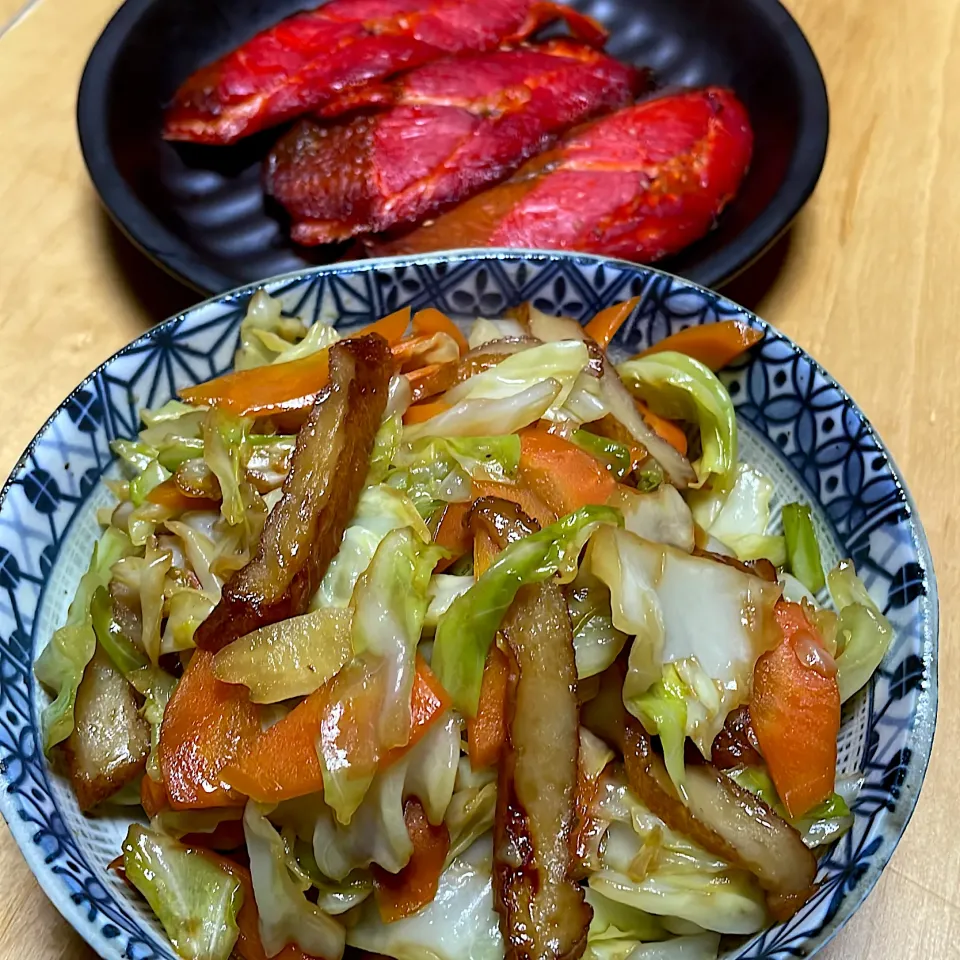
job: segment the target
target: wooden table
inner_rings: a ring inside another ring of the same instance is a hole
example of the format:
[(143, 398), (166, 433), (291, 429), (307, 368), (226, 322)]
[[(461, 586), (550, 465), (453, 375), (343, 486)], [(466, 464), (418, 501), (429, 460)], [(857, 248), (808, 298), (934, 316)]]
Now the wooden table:
[[(879, 960), (935, 960), (960, 956), (960, 776), (952, 767), (951, 732), (960, 728), (960, 626), (960, 526), (957, 519), (960, 392), (957, 325), (960, 321), (960, 97), (960, 4), (951, 0), (837, 0), (788, 0), (823, 64), (830, 93), (832, 135), (824, 178), (788, 237), (727, 292), (785, 330), (826, 366), (860, 403), (904, 469), (932, 545), (942, 598), (939, 735), (917, 812), (882, 880), (858, 914), (821, 956)], [(0, 0), (0, 383), (0, 471), (5, 475), (44, 419), (81, 378), (130, 338), (196, 299), (131, 249), (102, 212), (82, 164), (74, 126), (75, 93), (86, 55), (117, 3), (113, 0)], [(6, 830), (0, 825), (0, 958), (92, 957), (92, 953), (44, 897)]]

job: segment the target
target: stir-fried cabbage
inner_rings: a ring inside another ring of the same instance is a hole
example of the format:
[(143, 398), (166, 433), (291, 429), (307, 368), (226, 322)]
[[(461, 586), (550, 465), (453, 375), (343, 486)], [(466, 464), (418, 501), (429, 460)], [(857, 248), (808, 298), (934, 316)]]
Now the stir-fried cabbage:
[(503, 960), (504, 950), (498, 915), (494, 909), (491, 877), (492, 863), (492, 843), (486, 836), (456, 859), (441, 875), (437, 893), (433, 901), (416, 914), (388, 924), (382, 922), (375, 904), (369, 900), (363, 905), (356, 923), (348, 930), (347, 943), (353, 947), (401, 960)]
[(610, 822), (602, 852), (602, 869), (589, 878), (590, 889), (609, 899), (647, 913), (689, 921), (704, 929), (729, 934), (751, 934), (762, 928), (768, 921), (763, 895), (751, 874), (733, 867), (669, 828), (639, 801), (626, 784), (622, 772), (604, 774), (599, 798), (592, 813)]
[(486, 343), (510, 337), (514, 338), (526, 336), (527, 332), (517, 320), (509, 318), (502, 318), (492, 319), (479, 317), (474, 322), (468, 335), (468, 344), (470, 348), (474, 349)]
[(582, 568), (568, 588), (567, 600), (573, 634), (578, 679), (583, 680), (601, 673), (613, 663), (627, 642), (627, 635), (614, 626), (611, 613), (610, 590), (598, 579)]
[(36, 677), (43, 685), (56, 694), (54, 701), (45, 707), (41, 714), (42, 747), (48, 754), (54, 745), (68, 738), (74, 728), (74, 710), (77, 692), (85, 668), (95, 653), (96, 637), (90, 608), (94, 593), (109, 583), (111, 567), (132, 550), (129, 537), (111, 527), (94, 547), (87, 571), (81, 578), (74, 598), (69, 607), (66, 623), (56, 631), (48, 644), (40, 654), (34, 667)]
[(191, 850), (167, 836), (135, 824), (130, 826), (123, 847), (123, 864), (125, 877), (146, 899), (163, 926), (175, 950), (185, 960), (228, 960), (238, 936), (236, 917), (242, 903), (243, 892), (238, 880), (201, 852)]
[(356, 870), (376, 863), (391, 872), (397, 872), (408, 862), (413, 850), (404, 819), (404, 800), (414, 795), (420, 800), (429, 821), (436, 824), (441, 822), (453, 794), (460, 751), (461, 719), (452, 712), (435, 724), (414, 747), (392, 765), (376, 774), (370, 787), (347, 825), (337, 821), (334, 811), (314, 797), (290, 802), (281, 806), (276, 815), (277, 821), (291, 824), (302, 839), (311, 841), (318, 872), (329, 880), (342, 881)]
[(259, 290), (251, 297), (245, 317), (240, 326), (240, 345), (235, 355), (234, 362), (235, 369), (239, 370), (297, 359), (329, 346), (340, 338), (337, 332), (320, 318), (309, 329), (301, 319), (283, 316), (281, 300), (270, 297), (264, 290)]
[[(352, 642), (361, 684), (376, 675), (383, 696), (372, 733), (377, 737), (378, 754), (409, 742), (411, 728), (411, 695), (414, 681), (416, 652), (428, 603), (427, 592), (432, 570), (445, 551), (432, 544), (424, 543), (409, 526), (389, 532), (379, 546), (368, 569), (360, 576), (353, 598)], [(320, 754), (325, 800), (334, 810), (340, 823), (349, 824), (373, 779), (373, 770), (362, 775), (343, 759), (338, 745), (322, 737)]]
[[(655, 734), (652, 710), (661, 711), (664, 721), (677, 722), (679, 689), (684, 690), (686, 734), (694, 739), (704, 756), (709, 756), (710, 747), (729, 710), (748, 699), (756, 660), (762, 652), (775, 646), (779, 638), (771, 610), (781, 594), (779, 586), (710, 559), (689, 555), (675, 548), (643, 540), (629, 531), (607, 527), (599, 529), (588, 547), (586, 568), (610, 587), (614, 626), (635, 638), (630, 649), (628, 674), (624, 687), (624, 704)], [(673, 696), (667, 688), (650, 688), (669, 682), (663, 667), (673, 663), (682, 683)], [(641, 709), (635, 701), (650, 690), (654, 700)]]
[(498, 434), (511, 434), (541, 418), (553, 404), (562, 391), (562, 384), (551, 378), (536, 382), (523, 391), (498, 399), (474, 398), (462, 400), (427, 421), (404, 428), (404, 441), (411, 442), (429, 437), (480, 437)]
[(619, 486), (609, 501), (609, 505), (616, 507), (623, 513), (625, 529), (646, 540), (672, 545), (688, 553), (692, 552), (695, 542), (693, 517), (689, 507), (675, 487), (668, 484), (661, 484), (653, 492), (641, 492), (625, 486)]
[(340, 958), (344, 949), (344, 928), (306, 898), (304, 894), (309, 884), (294, 878), (287, 866), (286, 851), (281, 837), (267, 818), (269, 809), (248, 800), (243, 820), (252, 883), (260, 920), (260, 936), (266, 956), (273, 956), (289, 944), (294, 944), (310, 956)]
[(610, 507), (588, 506), (574, 512), (542, 530), (508, 546), (470, 589), (456, 599), (438, 622), (433, 657), (433, 668), (458, 708), (471, 716), (476, 713), (486, 653), (502, 619), (521, 586), (543, 581), (560, 571), (563, 579), (572, 579), (583, 544), (599, 529), (623, 522), (620, 513)]
[[(444, 395), (444, 402), (453, 405), (462, 401), (483, 399), (496, 400), (513, 397), (549, 378), (560, 384), (560, 391), (553, 401), (552, 407), (561, 407), (567, 399), (577, 378), (590, 359), (585, 343), (578, 340), (565, 340), (540, 345), (508, 356), (495, 365), (455, 386)], [(548, 419), (552, 419), (552, 411), (545, 414)]]
[(431, 579), (428, 588), (428, 606), (424, 621), (424, 630), (430, 632), (434, 631), (440, 618), (449, 608), (455, 600), (473, 586), (474, 580), (472, 575), (435, 574)]
[(444, 815), (450, 838), (450, 846), (447, 858), (447, 866), (458, 856), (472, 846), (474, 842), (490, 830), (494, 825), (497, 791), (497, 770), (491, 767), (474, 770), (468, 758), (462, 756), (457, 767), (454, 791)]
[(890, 645), (893, 635), (891, 625), (871, 597), (849, 561), (843, 561), (827, 575), (827, 583), (834, 603), (840, 615), (837, 632), (838, 654), (836, 658), (837, 678), (841, 702), (845, 702), (867, 683), (880, 664)]
[(737, 427), (733, 404), (727, 391), (713, 372), (703, 364), (687, 355), (671, 351), (664, 351), (620, 364), (617, 369), (621, 377), (634, 394), (648, 403), (651, 409), (663, 416), (697, 424), (700, 431), (701, 457), (695, 465), (698, 479), (701, 483), (713, 475), (722, 480), (731, 476), (737, 464)]
[(340, 548), (330, 564), (318, 590), (310, 603), (313, 610), (331, 607), (345, 608), (350, 602), (359, 579), (367, 569), (384, 538), (392, 531), (406, 527), (411, 528), (424, 543), (429, 543), (431, 539), (428, 528), (412, 502), (403, 492), (385, 484), (378, 484), (365, 488), (361, 493), (355, 513), (345, 532)]

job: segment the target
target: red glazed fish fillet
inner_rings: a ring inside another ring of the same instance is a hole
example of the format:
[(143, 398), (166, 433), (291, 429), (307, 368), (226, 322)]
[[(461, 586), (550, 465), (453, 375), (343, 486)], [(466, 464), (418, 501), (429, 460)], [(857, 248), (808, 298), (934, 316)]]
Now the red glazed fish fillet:
[(196, 72), (177, 91), (165, 117), (164, 138), (210, 144), (228, 144), (257, 131), (314, 110), (348, 90), (451, 53), (488, 50), (506, 41), (521, 39), (553, 19), (564, 18), (576, 34), (592, 43), (602, 44), (606, 34), (592, 20), (568, 8), (529, 0), (335, 0), (316, 9), (291, 16), (257, 35), (237, 49)]
[(511, 179), (480, 194), (451, 211), (391, 242), (370, 242), (376, 255), (392, 255), (461, 247), (498, 247), (568, 249), (607, 255), (649, 263), (676, 252), (708, 232), (720, 212), (738, 190), (750, 160), (753, 137), (746, 110), (731, 92), (718, 87), (647, 100), (570, 133), (555, 148), (529, 161)]
[(307, 245), (339, 241), (358, 234), (383, 231), (399, 223), (412, 223), (505, 177), (574, 124), (629, 103), (644, 83), (644, 74), (589, 47), (569, 40), (556, 40), (542, 47), (492, 52), (427, 64), (387, 86), (365, 88), (365, 102), (394, 104), (387, 110), (329, 127), (304, 119), (277, 144), (267, 161), (266, 188), (290, 213), (294, 240)]

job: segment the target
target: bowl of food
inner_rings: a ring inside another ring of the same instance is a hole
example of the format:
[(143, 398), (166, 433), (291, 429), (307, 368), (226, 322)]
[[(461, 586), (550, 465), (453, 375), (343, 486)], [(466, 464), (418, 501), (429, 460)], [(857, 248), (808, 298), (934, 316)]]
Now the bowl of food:
[(0, 499), (1, 811), (49, 898), (103, 958), (398, 957), (781, 958), (812, 954), (849, 918), (876, 881), (914, 810), (932, 744), (936, 710), (937, 595), (931, 560), (915, 507), (887, 450), (849, 396), (788, 338), (720, 295), (632, 263), (546, 252), (468, 251), (325, 266), (224, 294), (154, 328), (95, 370), (56, 410), (19, 461)]
[[(212, 0), (126, 0), (97, 42), (85, 70), (77, 101), (82, 152), (95, 187), (114, 219), (138, 246), (177, 276), (208, 294), (323, 262), (468, 247), (556, 248), (654, 263), (705, 286), (717, 286), (761, 254), (786, 228), (815, 188), (829, 136), (827, 94), (817, 61), (799, 27), (777, 0), (653, 0), (640, 7), (625, 0), (576, 0), (569, 5), (513, 0), (390, 0), (338, 0), (323, 4), (238, 0), (227, 10)], [(554, 215), (574, 208), (576, 217)]]

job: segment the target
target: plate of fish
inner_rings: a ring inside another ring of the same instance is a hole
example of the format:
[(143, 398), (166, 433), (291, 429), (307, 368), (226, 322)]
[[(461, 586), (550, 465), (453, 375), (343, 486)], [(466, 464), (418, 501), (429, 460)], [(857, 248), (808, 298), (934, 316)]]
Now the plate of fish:
[(803, 33), (777, 0), (655, 0), (639, 9), (623, 0), (577, 0), (569, 5), (525, 0), (337, 0), (316, 6), (243, 0), (226, 8), (209, 0), (127, 0), (103, 32), (86, 66), (77, 104), (81, 145), (93, 183), (116, 223), (145, 253), (186, 283), (210, 293), (306, 266), (367, 256), (412, 255), (452, 248), (562, 249), (659, 264), (696, 283), (718, 286), (756, 258), (785, 230), (816, 186), (828, 137), (828, 106), (822, 75)]

